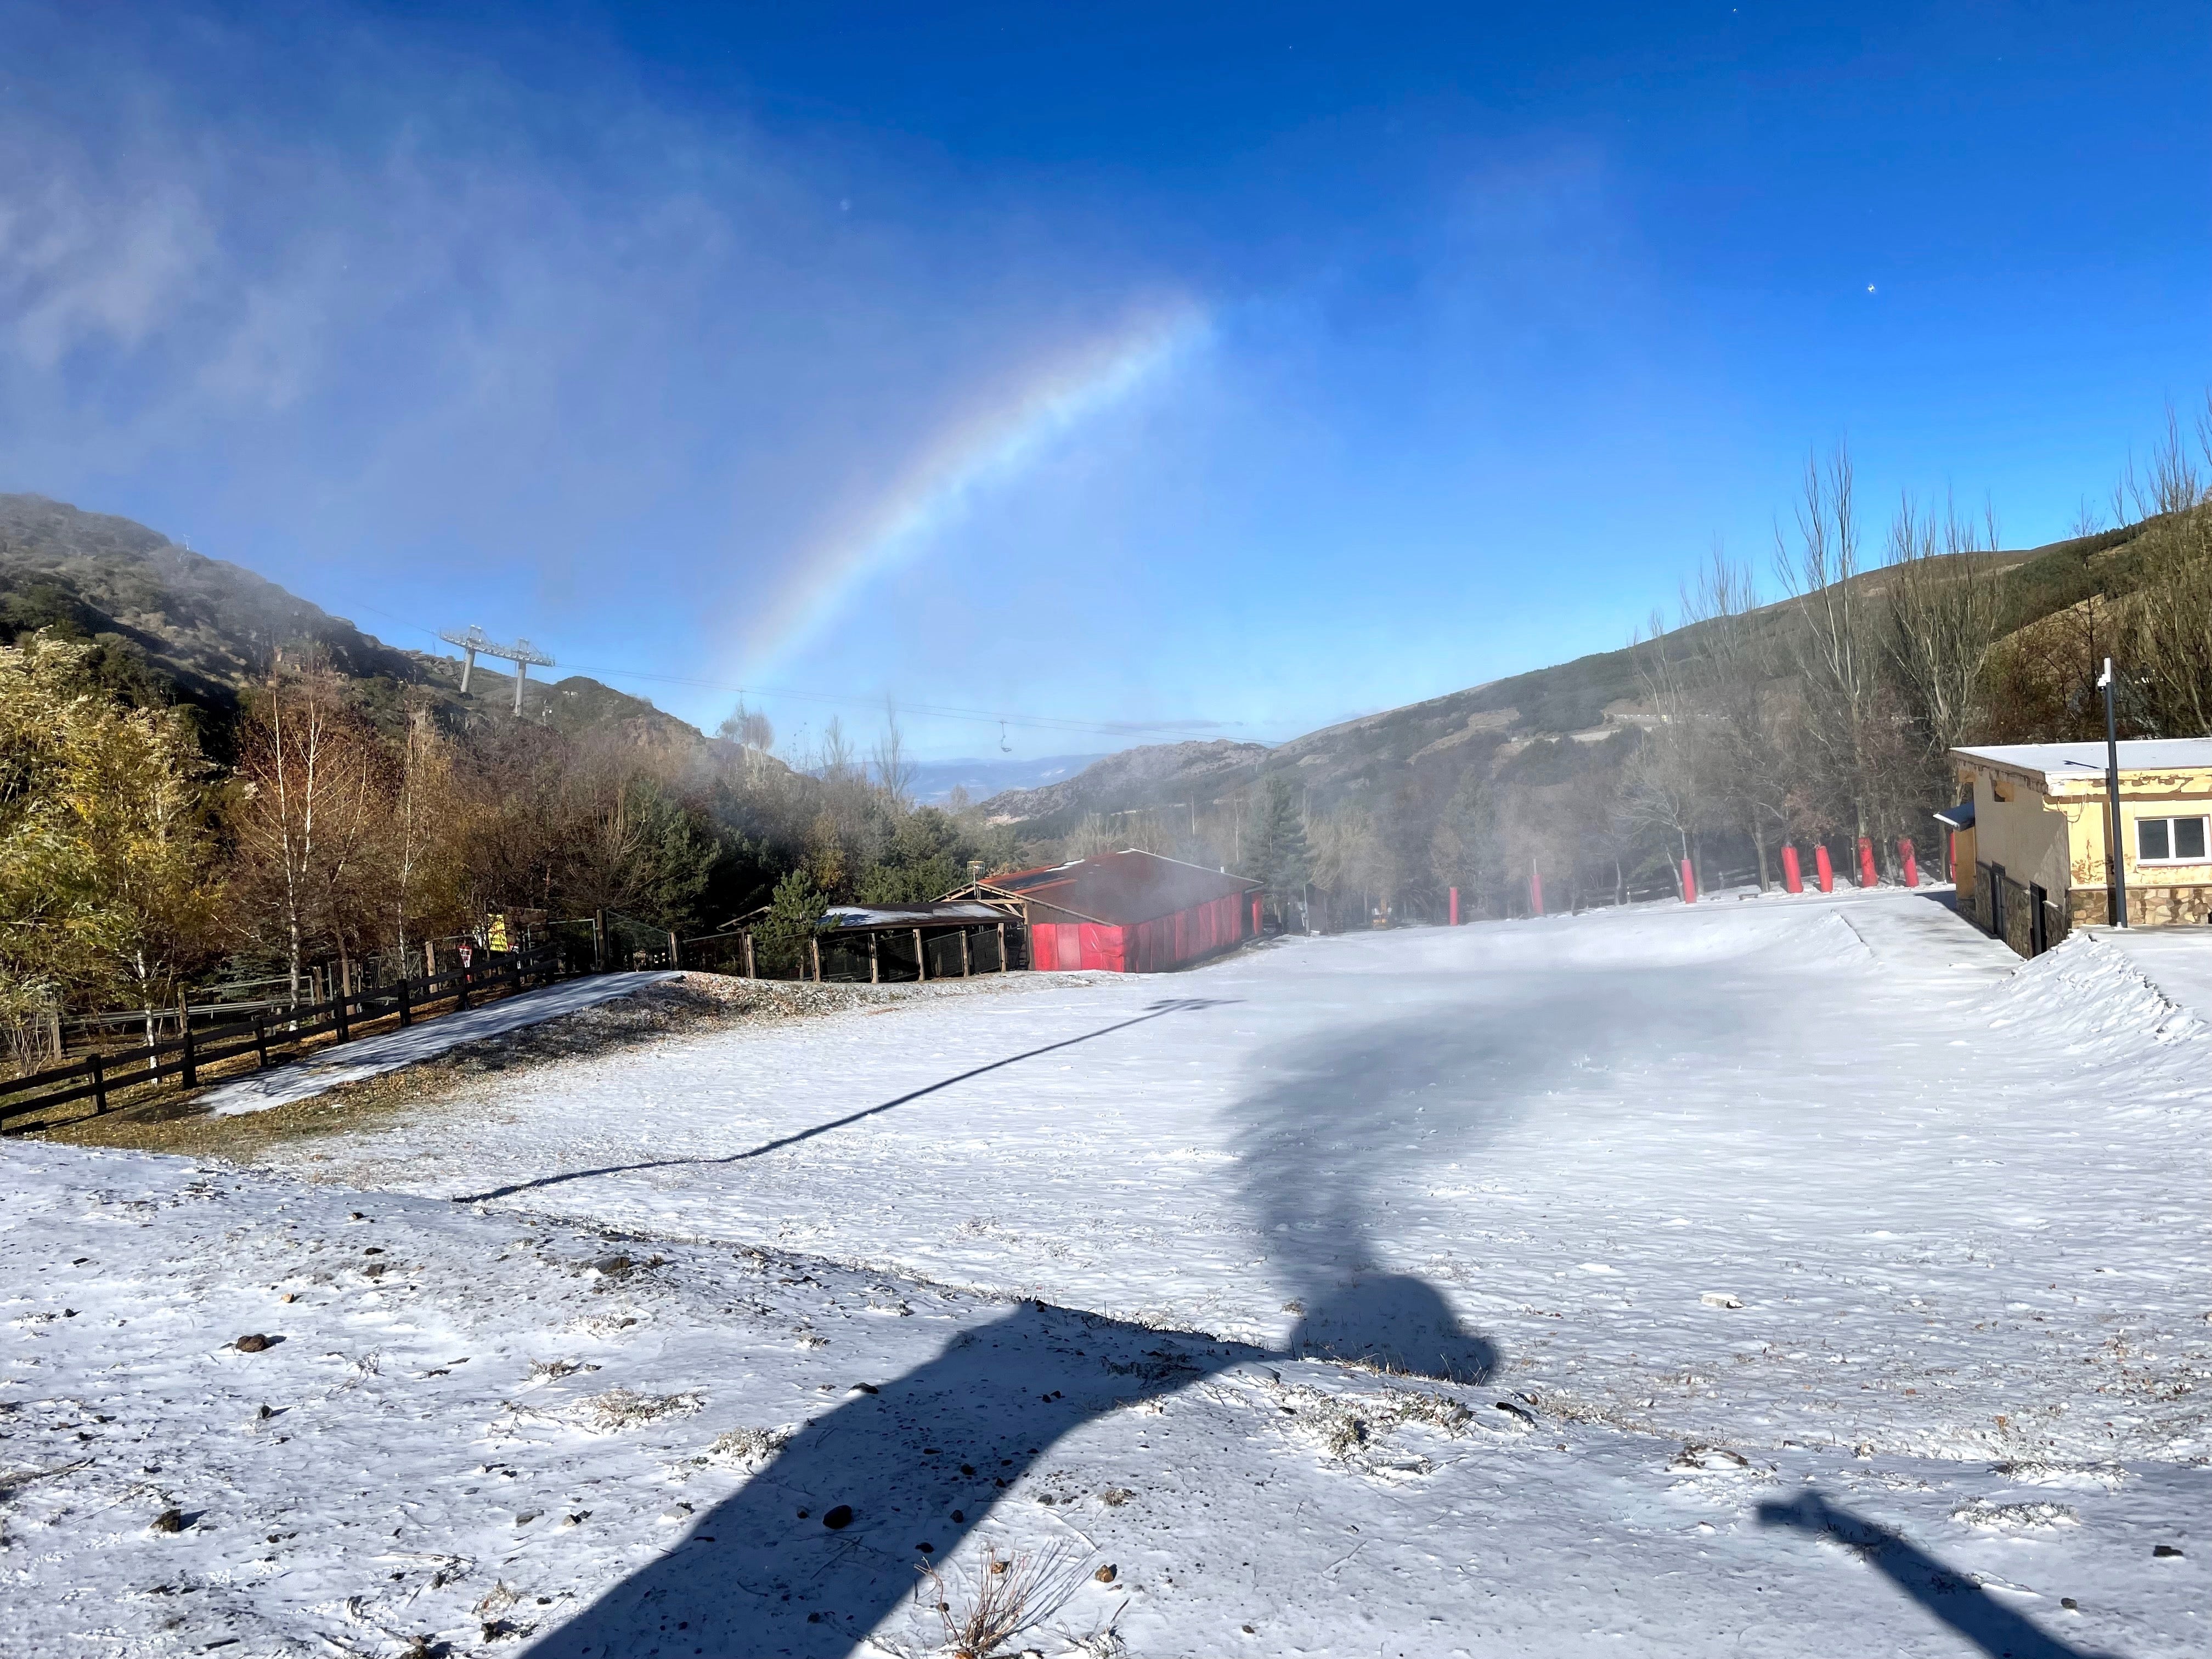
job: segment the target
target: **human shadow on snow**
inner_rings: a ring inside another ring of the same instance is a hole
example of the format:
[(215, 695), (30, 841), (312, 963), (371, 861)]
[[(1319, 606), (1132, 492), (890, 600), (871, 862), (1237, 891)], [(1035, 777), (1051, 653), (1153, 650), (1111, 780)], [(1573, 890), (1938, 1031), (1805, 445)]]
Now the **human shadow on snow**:
[(1900, 1534), (1826, 1501), (1818, 1492), (1806, 1492), (1789, 1502), (1770, 1501), (1759, 1505), (1758, 1515), (1762, 1526), (1785, 1528), (1836, 1540), (1888, 1577), (1898, 1588), (1937, 1620), (1995, 1659), (2103, 1659), (2103, 1656), (2063, 1642), (1993, 1598), (1973, 1580), (1909, 1542)]
[[(805, 1425), (744, 1486), (701, 1517), (684, 1540), (526, 1650), (531, 1659), (644, 1659), (644, 1656), (778, 1655), (823, 1659), (846, 1654), (920, 1587), (920, 1568), (946, 1559), (999, 1504), (1013, 1497), (1063, 1437), (1109, 1413), (1158, 1398), (1231, 1367), (1284, 1356), (1262, 1348), (1024, 1302), (989, 1323), (960, 1334), (928, 1362), (875, 1391), (852, 1390), (842, 1405)], [(1420, 1323), (1432, 1346), (1467, 1341), (1434, 1291), (1415, 1281), (1382, 1280), (1364, 1286), (1359, 1305), (1317, 1310), (1328, 1328), (1357, 1342), (1372, 1321)], [(1071, 1500), (1123, 1501), (1128, 1492), (1085, 1493), (1048, 1469), (1019, 1492), (1050, 1538), (1069, 1536), (1049, 1518)], [(1401, 1340), (1401, 1331), (1377, 1328), (1373, 1346)], [(1111, 1602), (1089, 1610), (1103, 1620)]]
[(711, 1167), (731, 1164), (761, 1158), (892, 1110), (995, 1071), (1115, 1033), (1176, 1012), (1199, 1010), (1233, 1000), (1182, 997), (1151, 1004), (1144, 1013), (1094, 1030), (992, 1061), (878, 1103), (736, 1153), (715, 1157), (668, 1158), (591, 1168), (531, 1179), (452, 1199), (456, 1203), (483, 1202), (588, 1178), (677, 1167)]
[[(742, 1488), (698, 1520), (684, 1540), (528, 1649), (529, 1659), (623, 1659), (625, 1656), (770, 1654), (821, 1659), (847, 1653), (916, 1589), (919, 1566), (942, 1560), (1045, 1459), (1057, 1440), (1109, 1413), (1162, 1397), (1227, 1368), (1263, 1360), (1311, 1357), (1366, 1362), (1408, 1376), (1475, 1384), (1496, 1374), (1502, 1357), (1489, 1337), (1464, 1325), (1436, 1286), (1376, 1261), (1395, 1200), (1394, 1184), (1425, 1158), (1469, 1158), (1550, 1085), (1681, 1022), (1683, 988), (1656, 1000), (1583, 975), (1541, 985), (1498, 978), (1498, 994), (1480, 1006), (1341, 1030), (1263, 1056), (1259, 1082), (1237, 1108), (1237, 1200), (1265, 1230), (1298, 1322), (1279, 1349), (1177, 1333), (1029, 1302), (957, 1338), (918, 1368), (809, 1422)], [(757, 1156), (1007, 1064), (1140, 1023), (1133, 1020), (1001, 1061), (732, 1158), (668, 1161), (705, 1164)], [(1075, 1492), (1048, 1471), (1024, 1492), (1049, 1514)], [(1206, 1005), (1193, 999), (1158, 1005), (1146, 1018)]]

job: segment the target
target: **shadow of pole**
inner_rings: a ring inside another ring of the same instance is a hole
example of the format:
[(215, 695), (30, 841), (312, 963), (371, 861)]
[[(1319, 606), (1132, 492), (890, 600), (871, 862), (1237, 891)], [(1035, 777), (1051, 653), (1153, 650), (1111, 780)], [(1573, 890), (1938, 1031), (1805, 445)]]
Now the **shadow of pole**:
[(471, 1194), (458, 1195), (450, 1201), (457, 1203), (482, 1202), (584, 1179), (676, 1167), (716, 1167), (757, 1158), (873, 1117), (994, 1071), (1115, 1033), (1174, 1012), (1202, 1009), (1235, 1000), (1187, 998), (1152, 1004), (1144, 1014), (1086, 1033), (993, 1061), (877, 1104), (736, 1153), (714, 1158), (671, 1158), (605, 1166), (535, 1178)]
[(1756, 1513), (1762, 1526), (1789, 1528), (1836, 1540), (1869, 1563), (1937, 1620), (1996, 1659), (2105, 1659), (2104, 1656), (2063, 1643), (1994, 1599), (1976, 1583), (1906, 1540), (1900, 1534), (1826, 1501), (1818, 1492), (1808, 1492), (1791, 1501), (1762, 1503)]

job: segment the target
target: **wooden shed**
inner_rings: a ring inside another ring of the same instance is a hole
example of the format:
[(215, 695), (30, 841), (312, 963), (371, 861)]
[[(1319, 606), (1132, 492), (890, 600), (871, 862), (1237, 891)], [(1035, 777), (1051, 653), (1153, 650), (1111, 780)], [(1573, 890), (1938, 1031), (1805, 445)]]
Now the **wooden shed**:
[(831, 905), (817, 924), (817, 978), (828, 981), (881, 982), (921, 981), (1006, 971), (1022, 960), (1021, 922), (1006, 909), (973, 899), (882, 906)]

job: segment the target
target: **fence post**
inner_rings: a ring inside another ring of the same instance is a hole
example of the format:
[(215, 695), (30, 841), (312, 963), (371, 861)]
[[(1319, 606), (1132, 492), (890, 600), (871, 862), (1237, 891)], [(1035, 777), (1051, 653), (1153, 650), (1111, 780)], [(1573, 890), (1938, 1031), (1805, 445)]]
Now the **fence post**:
[(409, 987), (410, 982), (403, 975), (398, 985), (398, 1024), (401, 1029), (408, 1029), (411, 1024), (411, 1002)]
[(751, 930), (746, 929), (743, 936), (743, 955), (745, 976), (750, 979), (757, 977), (756, 964), (753, 935)]
[(878, 983), (880, 979), (879, 968), (879, 933), (872, 929), (869, 933), (870, 984)]
[(669, 965), (672, 969), (680, 969), (680, 943), (676, 931), (671, 928), (668, 932)]
[[(341, 1043), (349, 1041), (349, 1029), (348, 1018), (348, 1005), (350, 1000), (349, 994), (342, 988), (331, 1000), (337, 1041)], [(342, 987), (346, 977), (342, 970), (337, 977)]]
[(1005, 924), (1003, 921), (996, 924), (998, 940), (998, 971), (1004, 973), (1008, 971)]
[(106, 1080), (104, 1073), (105, 1060), (102, 1054), (96, 1048), (89, 1057), (88, 1062), (94, 1084), (96, 1115), (105, 1113), (108, 1108)]
[(593, 933), (593, 973), (606, 972), (607, 960), (605, 910), (594, 911), (592, 920)]
[(915, 928), (914, 934), (917, 947), (918, 968), (918, 980), (926, 983), (927, 978), (926, 952), (926, 946), (921, 929)]
[(472, 965), (464, 964), (457, 969), (456, 981), (456, 1012), (465, 1011), (469, 1007), (468, 991), (472, 971)]
[(818, 938), (811, 937), (809, 942), (813, 981), (817, 983), (821, 981), (822, 975)]
[(265, 1071), (268, 1065), (265, 1012), (257, 1012), (254, 1017), (253, 1024), (258, 1061), (257, 1069)]
[(194, 1041), (187, 1017), (184, 1021), (181, 1036), (180, 1080), (183, 1086), (188, 1089), (197, 1086), (197, 1069)]
[(435, 941), (426, 939), (423, 945), (426, 978), (434, 978), (437, 974)]
[(963, 927), (960, 933), (961, 945), (962, 977), (970, 976), (972, 972), (972, 957), (970, 941), (970, 930)]

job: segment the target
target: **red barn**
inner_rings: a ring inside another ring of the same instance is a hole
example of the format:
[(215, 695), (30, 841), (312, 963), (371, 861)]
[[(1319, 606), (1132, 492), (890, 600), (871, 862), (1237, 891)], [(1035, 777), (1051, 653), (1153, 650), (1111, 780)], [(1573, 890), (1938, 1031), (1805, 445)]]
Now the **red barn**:
[(1098, 969), (1126, 972), (1157, 972), (1183, 966), (1258, 934), (1260, 923), (1259, 882), (1141, 851), (1129, 850), (1092, 856), (1060, 866), (993, 877), (978, 886), (984, 895), (1018, 902), (1028, 925), (1033, 969)]

